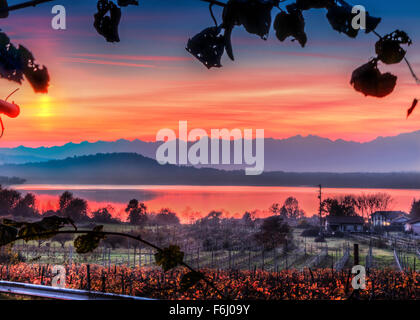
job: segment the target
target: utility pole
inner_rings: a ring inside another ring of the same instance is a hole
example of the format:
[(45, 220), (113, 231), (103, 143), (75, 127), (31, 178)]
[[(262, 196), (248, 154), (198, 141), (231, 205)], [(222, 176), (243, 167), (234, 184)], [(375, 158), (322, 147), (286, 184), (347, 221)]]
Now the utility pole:
[(322, 185), (320, 185), (322, 184), (318, 185), (319, 189), (319, 196), (318, 194), (319, 202), (319, 211), (320, 225), (320, 229), (322, 232)]

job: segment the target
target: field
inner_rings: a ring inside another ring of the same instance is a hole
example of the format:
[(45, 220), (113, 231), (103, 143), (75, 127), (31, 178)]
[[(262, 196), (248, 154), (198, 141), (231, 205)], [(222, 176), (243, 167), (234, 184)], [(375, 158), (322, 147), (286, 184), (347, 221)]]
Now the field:
[[(292, 300), (342, 300), (351, 298), (357, 295), (359, 299), (402, 299), (407, 300), (420, 298), (420, 273), (402, 273), (391, 270), (374, 270), (369, 273), (366, 283), (366, 290), (354, 291), (351, 287), (351, 273), (344, 271), (334, 271), (330, 269), (306, 270), (302, 272), (295, 270), (284, 270), (279, 272), (249, 271), (226, 271), (202, 269), (207, 278), (224, 294), (223, 298), (237, 299)], [(222, 298), (216, 291), (202, 282), (185, 291), (180, 290), (180, 279), (186, 270), (178, 269), (165, 273), (157, 269), (121, 266), (115, 266), (108, 268), (100, 266), (91, 266), (89, 285), (85, 266), (81, 265), (67, 266), (67, 284), (68, 288), (86, 289), (90, 286), (90, 290), (134, 295), (145, 297), (163, 299), (218, 299)], [(30, 265), (23, 263), (8, 267), (8, 280), (15, 281), (51, 285), (51, 267), (45, 268), (39, 265)], [(1, 266), (1, 279), (5, 277), (4, 266)]]
[[(140, 234), (149, 241), (162, 247), (177, 243), (185, 254), (184, 261), (194, 268), (200, 270), (227, 297), (235, 299), (347, 299), (355, 296), (361, 299), (419, 299), (420, 262), (417, 252), (418, 242), (399, 234), (378, 235), (348, 234), (341, 238), (326, 237), (325, 242), (316, 242), (314, 237), (303, 237), (301, 228), (293, 227), (291, 231), (293, 241), (287, 250), (282, 246), (269, 250), (264, 250), (245, 237), (256, 230), (245, 228), (233, 228), (227, 225), (225, 230), (199, 229), (192, 225), (138, 227), (126, 224), (104, 226), (106, 231)], [(52, 267), (58, 264), (66, 267), (66, 284), (68, 288), (85, 289), (163, 299), (214, 299), (221, 298), (220, 294), (203, 282), (183, 293), (180, 289), (180, 280), (185, 271), (182, 267), (165, 273), (155, 263), (155, 250), (141, 246), (133, 240), (110, 238), (101, 244), (92, 254), (76, 254), (71, 239), (42, 241), (16, 242), (9, 252), (16, 257), (15, 261), (0, 264), (0, 279), (5, 280), (50, 285), (52, 277)], [(351, 269), (354, 264), (353, 247), (357, 243), (359, 247), (359, 264), (365, 266), (368, 272), (366, 290), (354, 293), (351, 284)], [(223, 243), (208, 244), (206, 238), (221, 238)], [(92, 225), (80, 226), (89, 229)]]

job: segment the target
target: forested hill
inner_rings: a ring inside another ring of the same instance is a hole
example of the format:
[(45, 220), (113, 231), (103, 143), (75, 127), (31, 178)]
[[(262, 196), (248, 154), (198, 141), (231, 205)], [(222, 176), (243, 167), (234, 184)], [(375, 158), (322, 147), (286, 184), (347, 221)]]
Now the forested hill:
[(0, 176), (0, 185), (3, 186), (21, 184), (25, 183), (25, 180), (17, 177), (10, 177)]
[(321, 183), (324, 187), (361, 188), (403, 188), (420, 189), (420, 173), (305, 173), (283, 172), (266, 172), (259, 176), (246, 176), (244, 171), (227, 171), (204, 168), (183, 167), (172, 165), (159, 165), (155, 160), (132, 153), (114, 153), (110, 154), (100, 154), (34, 163), (0, 166), (0, 176), (18, 176), (30, 183), (80, 184), (161, 185), (238, 185), (261, 186), (315, 186)]

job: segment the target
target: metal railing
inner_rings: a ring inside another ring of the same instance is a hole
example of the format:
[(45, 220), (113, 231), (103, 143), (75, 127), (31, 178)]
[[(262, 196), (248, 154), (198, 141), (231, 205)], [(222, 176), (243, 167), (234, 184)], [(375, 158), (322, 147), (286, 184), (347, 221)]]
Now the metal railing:
[(60, 288), (49, 286), (39, 285), (24, 283), (4, 281), (0, 281), (0, 293), (38, 297), (49, 299), (66, 300), (154, 300), (152, 299), (132, 296), (98, 292), (74, 289)]

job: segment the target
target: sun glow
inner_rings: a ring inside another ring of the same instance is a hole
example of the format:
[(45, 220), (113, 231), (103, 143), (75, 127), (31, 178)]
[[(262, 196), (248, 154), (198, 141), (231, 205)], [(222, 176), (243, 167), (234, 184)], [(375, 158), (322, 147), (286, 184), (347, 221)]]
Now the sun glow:
[(50, 96), (46, 95), (41, 95), (43, 96), (40, 96), (38, 105), (39, 107), (39, 111), (37, 114), (38, 117), (41, 117), (46, 118), (52, 116), (51, 109), (51, 100)]

